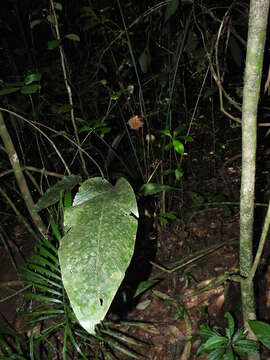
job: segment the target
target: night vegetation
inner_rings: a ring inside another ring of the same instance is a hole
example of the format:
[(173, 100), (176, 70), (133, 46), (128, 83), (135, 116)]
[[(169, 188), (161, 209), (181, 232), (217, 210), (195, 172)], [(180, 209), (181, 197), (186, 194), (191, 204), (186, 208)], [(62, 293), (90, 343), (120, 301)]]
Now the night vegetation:
[(2, 216), (0, 228), (2, 274), (0, 278), (0, 359), (222, 359), (269, 359), (270, 337), (270, 270), (267, 237), (270, 219), (269, 192), (269, 92), (270, 80), (268, 14), (269, 0), (210, 1), (176, 0), (162, 1), (98, 1), (8, 0), (1, 6), (0, 71), (0, 212)]

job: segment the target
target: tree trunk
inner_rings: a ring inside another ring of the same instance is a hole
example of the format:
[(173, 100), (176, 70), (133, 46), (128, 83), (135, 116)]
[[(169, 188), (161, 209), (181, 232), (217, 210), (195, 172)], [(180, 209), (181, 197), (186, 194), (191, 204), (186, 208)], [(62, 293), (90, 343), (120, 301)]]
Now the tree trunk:
[[(256, 161), (257, 129), (257, 113), (260, 90), (262, 69), (269, 5), (269, 0), (251, 0), (250, 5), (249, 26), (247, 48), (245, 73), (244, 78), (242, 117), (242, 168), (241, 191), (240, 220), (240, 273), (243, 278), (241, 285), (242, 308), (244, 325), (248, 332), (250, 338), (254, 337), (248, 325), (248, 320), (256, 318), (253, 287), (253, 282), (249, 283), (246, 279), (248, 277), (253, 261), (253, 228), (254, 206), (255, 173)], [(260, 359), (259, 355), (249, 354), (247, 359)]]
[(11, 138), (6, 127), (3, 116), (0, 110), (0, 136), (3, 142), (6, 151), (8, 156), (16, 178), (18, 186), (20, 189), (23, 198), (32, 219), (35, 225), (42, 235), (46, 236), (47, 230), (45, 225), (37, 212), (33, 212), (34, 203), (29, 189), (27, 184), (22, 170), (20, 164), (19, 159), (14, 146)]

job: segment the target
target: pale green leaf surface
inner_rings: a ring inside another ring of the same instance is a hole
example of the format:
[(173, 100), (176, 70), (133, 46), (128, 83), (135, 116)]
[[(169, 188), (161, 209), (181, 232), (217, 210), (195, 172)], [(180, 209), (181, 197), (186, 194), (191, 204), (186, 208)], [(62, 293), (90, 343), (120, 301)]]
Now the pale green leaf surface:
[(89, 333), (93, 334), (95, 326), (104, 318), (122, 281), (133, 254), (137, 229), (137, 219), (131, 213), (138, 217), (138, 213), (135, 195), (129, 183), (121, 177), (113, 187), (107, 180), (99, 178), (92, 178), (83, 183), (74, 199), (73, 206), (65, 211), (64, 218), (64, 227), (68, 231), (61, 241), (59, 249), (59, 257), (63, 282), (75, 314), (79, 322)]

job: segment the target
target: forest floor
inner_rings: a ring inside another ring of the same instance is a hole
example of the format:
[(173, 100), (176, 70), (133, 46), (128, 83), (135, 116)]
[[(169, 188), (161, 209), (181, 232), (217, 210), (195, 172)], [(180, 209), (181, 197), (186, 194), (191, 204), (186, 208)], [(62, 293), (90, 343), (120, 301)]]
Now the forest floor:
[[(242, 327), (240, 290), (238, 283), (230, 281), (230, 277), (238, 268), (239, 211), (239, 205), (228, 205), (218, 206), (206, 204), (196, 207), (191, 202), (184, 207), (188, 215), (183, 219), (177, 219), (163, 227), (155, 226), (148, 232), (143, 240), (155, 249), (155, 256), (146, 279), (152, 278), (161, 280), (151, 289), (142, 294), (137, 302), (130, 310), (125, 313), (125, 319), (139, 321), (150, 324), (135, 328), (121, 325), (121, 331), (147, 344), (140, 353), (146, 358), (153, 360), (171, 360), (204, 359), (208, 357), (195, 355), (201, 341), (196, 336), (201, 324), (218, 325), (224, 330), (227, 324), (224, 314), (228, 310), (234, 317), (238, 327)], [(23, 265), (25, 260), (33, 253), (34, 242), (30, 239), (22, 225), (17, 224), (12, 227), (10, 241), (2, 244), (0, 255), (1, 270), (0, 275), (0, 325), (7, 322), (16, 328), (18, 332), (26, 330), (18, 314), (23, 304), (21, 296), (15, 294), (20, 287), (16, 273), (17, 267)], [(227, 163), (227, 168), (223, 167), (217, 178), (200, 183), (200, 192), (208, 193), (208, 189), (216, 188), (228, 197), (233, 198), (235, 192), (239, 192), (239, 181), (240, 177), (239, 158), (235, 158), (236, 164), (231, 161)], [(270, 320), (270, 275), (267, 271), (267, 260), (270, 249), (266, 248), (263, 261), (258, 273), (256, 284), (256, 297), (258, 318), (266, 321)], [(135, 272), (143, 274), (142, 265), (135, 255), (134, 264)], [(261, 359), (270, 359), (270, 353), (263, 349)], [(189, 350), (187, 340), (191, 335), (193, 340)], [(188, 191), (196, 189), (191, 180)], [(117, 315), (110, 315), (111, 319), (118, 320)], [(165, 270), (170, 268), (176, 268), (169, 272)], [(129, 359), (121, 355), (120, 359)], [(186, 313), (183, 317), (182, 309)]]
[[(137, 328), (132, 335), (151, 345), (150, 346), (147, 359), (164, 360), (207, 359), (207, 357), (195, 355), (200, 343), (196, 335), (201, 324), (215, 325), (225, 329), (227, 321), (224, 317), (225, 312), (229, 311), (234, 317), (238, 326), (242, 327), (241, 310), (241, 298), (239, 284), (235, 282), (229, 281), (229, 275), (234, 273), (238, 266), (238, 247), (237, 240), (239, 236), (239, 214), (229, 217), (224, 217), (222, 210), (214, 209), (206, 209), (195, 216), (190, 223), (186, 224), (176, 221), (170, 229), (164, 230), (157, 235), (158, 249), (155, 262), (168, 268), (180, 260), (181, 268), (169, 273), (164, 272), (154, 265), (150, 277), (163, 279), (154, 289), (143, 294), (136, 308), (127, 315), (129, 320), (145, 321), (154, 324), (149, 328)], [(266, 321), (270, 320), (270, 301), (266, 298), (270, 295), (268, 291), (270, 284), (267, 280), (269, 276), (261, 270), (261, 277), (256, 292), (256, 297), (258, 309), (258, 317)], [(187, 314), (191, 325), (191, 334), (194, 338), (189, 357), (182, 357), (188, 336), (187, 325), (183, 316), (179, 316), (176, 307), (177, 302), (181, 305)], [(269, 359), (270, 353), (264, 350), (261, 359)], [(212, 247), (217, 243), (222, 244), (218, 249), (211, 251)], [(202, 250), (206, 252), (209, 248), (209, 253), (201, 256)]]
[[(183, 193), (198, 191), (198, 194), (219, 194), (230, 200), (231, 204), (225, 202), (217, 204), (212, 197), (212, 203), (205, 203), (198, 207), (191, 203), (186, 202), (184, 211), (188, 214), (181, 220), (175, 220), (165, 227), (157, 227), (154, 235), (150, 231), (147, 242), (155, 241), (157, 250), (149, 278), (158, 278), (163, 279), (152, 289), (142, 295), (137, 305), (127, 315), (128, 319), (150, 323), (153, 326), (138, 328), (132, 331), (133, 336), (151, 345), (147, 351), (147, 359), (156, 360), (208, 359), (206, 355), (200, 357), (196, 353), (201, 341), (197, 336), (201, 323), (220, 327), (223, 335), (228, 322), (224, 317), (225, 312), (229, 312), (233, 315), (237, 329), (243, 326), (241, 315), (241, 296), (239, 283), (230, 281), (230, 276), (238, 269), (239, 213), (239, 202), (241, 165), (241, 157), (237, 155), (227, 159), (215, 177), (211, 179), (200, 177), (200, 185), (191, 179)], [(270, 245), (265, 245), (264, 254), (255, 281), (255, 291), (258, 319), (270, 322), (270, 272), (269, 261)], [(259, 237), (265, 213), (264, 209), (258, 207), (255, 213), (255, 234), (255, 239)], [(270, 351), (261, 347), (261, 359), (270, 359)], [(189, 350), (187, 339), (192, 337), (192, 345)], [(181, 306), (187, 316), (181, 315)], [(170, 272), (163, 270), (177, 268)], [(137, 265), (137, 271), (140, 271), (140, 265)], [(175, 209), (179, 206), (176, 201)]]

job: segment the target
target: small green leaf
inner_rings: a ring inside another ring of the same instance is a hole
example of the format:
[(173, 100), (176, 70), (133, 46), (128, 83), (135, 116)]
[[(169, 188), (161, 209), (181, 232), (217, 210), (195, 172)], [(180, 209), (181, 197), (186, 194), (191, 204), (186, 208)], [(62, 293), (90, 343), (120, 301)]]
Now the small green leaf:
[(55, 113), (62, 114), (63, 114), (67, 113), (71, 111), (72, 107), (70, 104), (65, 104), (54, 108)]
[(182, 177), (184, 173), (183, 172), (180, 168), (176, 168), (178, 169), (175, 169), (175, 176), (177, 181), (179, 181)]
[(65, 210), (72, 206), (72, 196), (71, 191), (67, 191), (66, 193), (65, 191), (64, 200), (64, 208)]
[(157, 290), (153, 290), (153, 294), (157, 297), (165, 301), (171, 301), (173, 300), (170, 296), (163, 292)]
[[(199, 354), (204, 351), (209, 352), (215, 349), (217, 349), (224, 345), (228, 343), (228, 339), (227, 337), (215, 335), (210, 338), (204, 343), (202, 344), (198, 350), (197, 354)], [(199, 350), (200, 348), (200, 352)]]
[(120, 97), (120, 93), (115, 93), (111, 94), (111, 100), (117, 101)]
[(228, 347), (223, 357), (223, 360), (233, 360), (235, 359), (232, 348), (230, 345), (229, 349)]
[(194, 192), (190, 191), (188, 191), (187, 194), (188, 196), (191, 200), (193, 204), (199, 206), (203, 204), (204, 204), (205, 201), (203, 197), (200, 195)]
[(25, 85), (29, 85), (33, 82), (38, 81), (40, 81), (42, 76), (41, 75), (40, 73), (32, 73), (25, 77), (24, 82)]
[(53, 25), (55, 25), (54, 19), (52, 15), (48, 15), (46, 18), (49, 23)]
[(73, 41), (78, 42), (80, 42), (80, 38), (77, 34), (71, 33), (66, 35), (65, 34), (65, 38), (66, 38)]
[(216, 332), (217, 331), (211, 329), (208, 325), (202, 324), (200, 327), (199, 333), (203, 340), (207, 340), (212, 337), (220, 334)]
[(60, 233), (59, 229), (53, 217), (51, 215), (50, 219), (50, 223), (52, 230), (52, 232), (56, 239), (60, 242), (60, 241), (62, 237)]
[(180, 128), (176, 128), (173, 132), (173, 138), (175, 138), (181, 133), (181, 129)]
[(58, 2), (54, 2), (55, 9), (61, 11), (63, 10), (63, 8), (62, 4)]
[(48, 41), (48, 48), (49, 50), (53, 50), (58, 47), (59, 47), (60, 43), (60, 40), (51, 40), (53, 41)]
[(177, 153), (182, 154), (184, 153), (184, 146), (181, 141), (180, 141), (176, 139), (173, 140), (173, 145), (174, 149)]
[(225, 358), (223, 358), (225, 351), (225, 349), (221, 348), (220, 349), (216, 349), (211, 352), (208, 356), (208, 360), (222, 360)]
[(180, 138), (186, 142), (192, 142), (193, 140), (194, 139), (190, 136), (179, 136), (179, 138)]
[(227, 337), (231, 340), (232, 337), (234, 333), (235, 324), (234, 320), (232, 316), (229, 312), (226, 312), (224, 316), (228, 321), (228, 328), (226, 328), (226, 333)]
[(251, 320), (250, 319), (249, 324), (252, 330), (256, 336), (259, 341), (263, 343), (263, 345), (270, 349), (270, 326), (268, 323), (260, 321), (255, 320)]
[(163, 176), (167, 176), (175, 173), (175, 170), (171, 169), (168, 169), (163, 171)]
[(169, 20), (169, 19), (176, 11), (179, 5), (179, 0), (171, 0), (167, 6), (166, 8), (165, 17), (165, 21), (164, 19), (165, 23)]
[(177, 217), (177, 213), (173, 211), (169, 211), (171, 212), (162, 212), (158, 215), (161, 217), (171, 220), (175, 220)]
[(84, 6), (80, 8), (81, 12), (81, 17), (89, 17), (89, 16), (97, 20), (98, 20), (98, 18), (94, 11), (93, 10), (91, 6)]
[(246, 337), (243, 329), (238, 329), (234, 335), (232, 341), (232, 343), (237, 343), (237, 341), (242, 340), (244, 340)]
[(147, 300), (144, 300), (140, 302), (136, 305), (136, 309), (139, 310), (144, 310), (151, 304), (151, 300), (149, 299), (145, 299)]
[(99, 81), (101, 85), (105, 86), (103, 87), (107, 86), (107, 80), (103, 79)]
[(140, 282), (133, 297), (135, 298), (136, 297), (155, 286), (160, 280), (161, 279), (151, 279), (144, 281)]
[(148, 48), (145, 48), (143, 52), (141, 54), (139, 58), (139, 62), (141, 69), (143, 73), (147, 73), (151, 62), (151, 56)]
[(170, 150), (173, 146), (172, 142), (171, 142), (165, 146), (164, 149), (166, 151)]
[(33, 84), (31, 85), (22, 87), (20, 91), (21, 93), (26, 95), (30, 94), (34, 94), (41, 90), (41, 86), (37, 84)]
[(95, 129), (91, 127), (88, 125), (84, 125), (84, 126), (80, 128), (79, 133), (81, 133), (86, 132), (90, 134), (91, 132), (95, 130)]
[(162, 129), (164, 130), (160, 130), (160, 132), (161, 134), (169, 137), (172, 138), (172, 136), (169, 129)]
[(3, 96), (11, 94), (16, 92), (21, 89), (18, 87), (7, 87), (1, 90), (0, 91), (0, 96)]
[(30, 22), (30, 28), (32, 29), (36, 26), (43, 22), (43, 20), (41, 19), (36, 19), (38, 20), (34, 20)]
[(179, 191), (180, 189), (173, 187), (172, 187), (168, 185), (152, 183), (145, 183), (147, 184), (143, 184), (140, 189), (139, 192), (141, 195), (146, 196), (153, 195), (159, 193), (163, 191)]
[(133, 94), (134, 92), (134, 85), (128, 85), (127, 90), (129, 94)]
[(236, 351), (240, 353), (257, 352), (259, 349), (259, 344), (258, 342), (254, 340), (244, 339), (245, 340), (240, 340), (233, 344), (234, 346), (235, 351)]
[(9, 88), (20, 87), (24, 86), (24, 82), (15, 82), (11, 83), (7, 83), (6, 82), (5, 87)]

